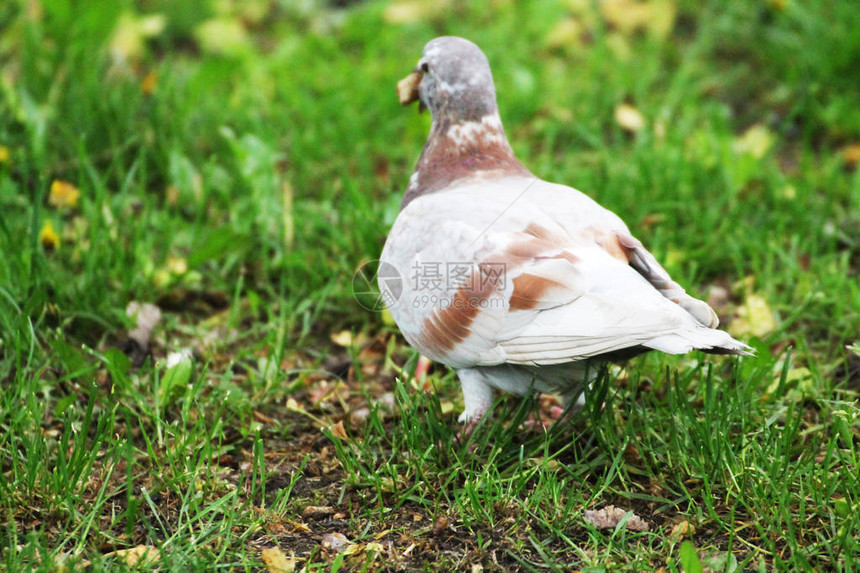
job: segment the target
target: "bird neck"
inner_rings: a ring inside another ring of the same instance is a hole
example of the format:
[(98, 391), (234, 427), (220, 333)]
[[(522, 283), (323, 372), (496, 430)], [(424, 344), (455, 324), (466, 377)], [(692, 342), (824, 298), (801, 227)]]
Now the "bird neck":
[(452, 121), (447, 117), (434, 118), (430, 133), (409, 183), (401, 208), (419, 196), (441, 190), (458, 180), (485, 176), (528, 175), (528, 170), (517, 160), (507, 139), (498, 112), (483, 116), (479, 121)]

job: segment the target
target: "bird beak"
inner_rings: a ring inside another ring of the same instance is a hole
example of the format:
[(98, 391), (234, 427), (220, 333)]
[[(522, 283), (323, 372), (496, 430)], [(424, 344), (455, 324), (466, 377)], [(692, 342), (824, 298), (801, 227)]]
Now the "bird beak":
[(420, 101), (419, 94), (419, 86), (425, 74), (417, 69), (397, 83), (397, 92), (401, 105), (405, 106), (419, 100), (419, 112), (421, 112), (427, 107)]

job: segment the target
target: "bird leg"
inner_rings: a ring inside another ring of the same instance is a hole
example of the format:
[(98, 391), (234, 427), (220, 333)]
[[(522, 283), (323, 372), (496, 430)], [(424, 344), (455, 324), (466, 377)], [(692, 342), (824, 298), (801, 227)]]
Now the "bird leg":
[(464, 411), (457, 420), (465, 424), (463, 429), (458, 437), (469, 437), (492, 404), (493, 400), (493, 388), (487, 382), (482, 374), (476, 369), (458, 369), (458, 375), (460, 379), (464, 400)]

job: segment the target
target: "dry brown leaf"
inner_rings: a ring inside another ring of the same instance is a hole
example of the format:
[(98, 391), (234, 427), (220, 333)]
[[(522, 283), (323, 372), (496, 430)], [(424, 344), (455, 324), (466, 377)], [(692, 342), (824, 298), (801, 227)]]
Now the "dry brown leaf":
[(306, 519), (320, 519), (327, 516), (332, 515), (335, 511), (334, 507), (328, 506), (319, 506), (309, 505), (304, 509), (302, 513), (302, 517)]
[(330, 427), (330, 430), (334, 436), (343, 439), (347, 439), (348, 437), (343, 423), (344, 422), (340, 421)]
[(841, 150), (841, 155), (847, 169), (855, 169), (860, 161), (860, 144), (854, 143), (856, 144), (851, 144), (845, 147)]
[(141, 81), (140, 86), (142, 92), (146, 95), (150, 95), (154, 92), (157, 87), (158, 83), (158, 73), (154, 70), (150, 70), (144, 77)]
[(687, 521), (685, 520), (674, 525), (670, 533), (669, 537), (676, 541), (692, 536), (695, 532), (695, 526)]
[(265, 564), (269, 573), (290, 573), (294, 572), (297, 564), (294, 554), (292, 551), (289, 557), (278, 547), (262, 549), (261, 558)]
[(264, 424), (270, 425), (274, 425), (278, 422), (276, 420), (254, 409), (252, 413), (256, 420)]
[[(583, 515), (584, 519), (596, 527), (602, 529), (611, 528), (615, 528), (628, 513), (628, 510), (616, 507), (612, 505), (608, 505), (599, 510), (584, 510)], [(648, 531), (651, 527), (646, 521), (634, 513), (630, 517), (625, 523), (627, 529), (635, 531)]]
[(419, 86), (423, 78), (423, 73), (416, 70), (398, 82), (396, 88), (400, 104), (404, 106), (419, 100)]
[(445, 530), (448, 528), (448, 518), (444, 515), (440, 515), (436, 520), (432, 532), (432, 536), (437, 536), (441, 534)]

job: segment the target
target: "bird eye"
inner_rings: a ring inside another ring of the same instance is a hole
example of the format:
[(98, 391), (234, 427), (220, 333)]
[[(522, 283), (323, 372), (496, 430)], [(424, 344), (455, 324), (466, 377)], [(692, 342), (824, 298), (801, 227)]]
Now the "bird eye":
[(421, 71), (426, 74), (427, 73), (429, 72), (429, 66), (427, 62), (423, 62), (420, 66)]

